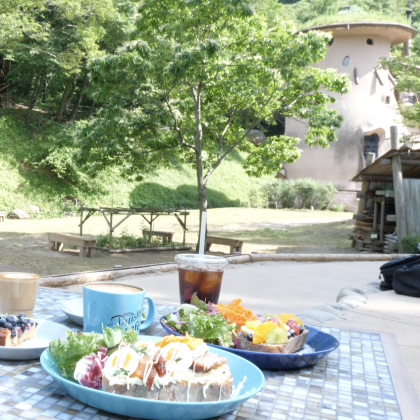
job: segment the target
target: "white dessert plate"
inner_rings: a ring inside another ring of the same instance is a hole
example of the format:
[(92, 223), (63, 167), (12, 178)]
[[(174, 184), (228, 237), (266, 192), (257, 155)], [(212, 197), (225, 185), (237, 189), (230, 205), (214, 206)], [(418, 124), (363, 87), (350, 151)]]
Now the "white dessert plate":
[[(64, 312), (69, 319), (78, 325), (83, 326), (83, 298), (78, 298), (64, 302), (60, 305), (60, 309)], [(143, 313), (142, 318), (143, 322), (146, 318), (146, 317)]]
[(78, 325), (83, 326), (83, 298), (79, 298), (75, 299), (64, 302), (60, 305), (60, 309), (64, 312), (69, 319)]
[(7, 360), (14, 360), (14, 361), (35, 359), (39, 358), (41, 354), (49, 345), (50, 341), (59, 338), (66, 338), (66, 334), (69, 329), (63, 325), (42, 319), (30, 318), (38, 323), (37, 331), (35, 337), (29, 340), (25, 341), (21, 344), (15, 347), (8, 347), (0, 346), (0, 359)]

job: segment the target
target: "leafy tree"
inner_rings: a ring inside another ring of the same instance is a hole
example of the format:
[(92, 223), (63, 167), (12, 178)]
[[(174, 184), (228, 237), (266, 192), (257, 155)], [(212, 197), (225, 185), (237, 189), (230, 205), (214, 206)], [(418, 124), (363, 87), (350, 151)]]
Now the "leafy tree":
[[(385, 59), (381, 60), (381, 66), (389, 70), (395, 79), (396, 81), (395, 90), (400, 93), (407, 92), (420, 92), (420, 55), (414, 55), (411, 57), (406, 57), (396, 56), (389, 60)], [(407, 126), (416, 128), (420, 130), (420, 103), (418, 102), (414, 104), (400, 104), (399, 109)], [(418, 134), (413, 135), (406, 139), (412, 141), (414, 136), (418, 140)]]
[(280, 0), (280, 3), (286, 4), (285, 9), (286, 13), (290, 13), (296, 23), (301, 24), (306, 22), (321, 15), (335, 14), (338, 13), (339, 8), (345, 6), (355, 6), (366, 12), (378, 12), (390, 14), (402, 14), (406, 9), (406, 1), (402, 0), (354, 0), (350, 2), (347, 0), (302, 0), (295, 2), (288, 0)]
[(259, 127), (260, 121), (280, 112), (285, 116), (305, 120), (308, 126), (307, 143), (324, 147), (336, 139), (335, 130), (340, 127), (341, 117), (327, 106), (333, 100), (323, 89), (344, 93), (348, 92), (348, 79), (332, 70), (323, 70), (310, 66), (324, 57), (329, 36), (321, 33), (295, 34), (289, 25), (283, 24), (268, 29), (259, 17), (253, 14), (246, 2), (239, 0), (186, 1), (182, 0), (149, 0), (140, 6), (135, 39), (115, 54), (93, 60), (89, 67), (93, 81), (102, 99), (110, 98), (96, 119), (81, 124), (79, 135), (80, 161), (93, 172), (114, 165), (121, 165), (127, 175), (136, 175), (141, 179), (141, 173), (159, 167), (172, 165), (180, 160), (196, 169), (200, 212), (207, 209), (206, 186), (210, 177), (228, 155), (237, 148), (246, 154), (243, 165), (248, 174), (254, 176), (277, 172), (280, 162), (294, 162), (299, 156), (298, 139), (284, 136), (274, 136), (257, 147), (248, 141), (249, 131)]

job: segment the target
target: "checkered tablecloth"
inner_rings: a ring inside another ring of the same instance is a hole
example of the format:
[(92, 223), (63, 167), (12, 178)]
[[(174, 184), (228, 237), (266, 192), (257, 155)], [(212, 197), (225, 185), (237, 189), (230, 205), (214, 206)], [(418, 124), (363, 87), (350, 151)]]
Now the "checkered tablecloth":
[[(264, 389), (236, 410), (221, 417), (219, 419), (288, 420), (302, 419), (307, 420), (396, 420), (401, 418), (396, 396), (380, 336), (376, 334), (330, 328), (321, 329), (335, 336), (340, 342), (340, 347), (335, 351), (312, 367), (291, 371), (263, 371), (266, 381)], [(0, 420), (30, 419), (45, 420), (53, 418), (64, 420), (92, 420), (125, 419), (125, 417), (101, 411), (78, 402), (61, 390), (43, 370), (38, 360), (18, 362), (0, 360)], [(63, 324), (75, 330), (81, 328), (70, 322), (59, 307), (62, 302), (80, 297), (80, 295), (63, 290), (39, 289), (34, 317), (46, 319)], [(175, 307), (157, 304), (155, 321), (144, 333), (150, 335), (166, 335), (165, 331), (160, 327), (159, 318), (171, 311)]]

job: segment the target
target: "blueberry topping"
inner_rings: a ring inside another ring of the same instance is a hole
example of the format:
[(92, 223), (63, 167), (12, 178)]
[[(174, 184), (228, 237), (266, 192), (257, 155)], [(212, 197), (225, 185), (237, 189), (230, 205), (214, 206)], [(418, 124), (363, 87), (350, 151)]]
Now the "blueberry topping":
[(20, 324), (25, 325), (30, 322), (29, 321), (27, 318), (23, 317), (19, 319)]
[(247, 339), (250, 341), (254, 340), (253, 339), (253, 335), (254, 334), (250, 333), (247, 335)]
[(23, 313), (21, 313), (20, 315), (19, 313), (19, 318), (23, 318), (21, 317), (25, 318), (27, 316)]
[(290, 338), (291, 336), (290, 332), (288, 330), (287, 335), (287, 337)]
[(5, 324), (6, 320), (4, 318), (0, 318), (0, 326), (3, 326)]
[(9, 329), (10, 330), (14, 329), (13, 328), (13, 326), (10, 322), (6, 322), (4, 325), (4, 327)]
[(300, 325), (299, 327), (300, 333), (303, 333), (304, 329), (303, 331), (303, 326)]
[(291, 337), (294, 337), (295, 335), (295, 331), (292, 329), (289, 330), (289, 331), (291, 335)]
[(11, 316), (10, 316), (6, 318), (7, 322), (13, 325), (13, 326), (19, 323), (19, 320), (17, 316), (13, 315)]

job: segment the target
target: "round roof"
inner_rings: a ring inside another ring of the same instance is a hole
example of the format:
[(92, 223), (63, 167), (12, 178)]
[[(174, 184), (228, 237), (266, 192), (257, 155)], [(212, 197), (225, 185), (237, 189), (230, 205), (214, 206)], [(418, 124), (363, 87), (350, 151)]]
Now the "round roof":
[(337, 23), (315, 26), (304, 29), (298, 32), (307, 32), (310, 30), (321, 30), (325, 32), (332, 32), (333, 36), (348, 35), (367, 35), (371, 36), (378, 35), (389, 39), (392, 45), (397, 45), (403, 43), (417, 35), (417, 31), (415, 29), (409, 26), (397, 23), (377, 22), (365, 22), (361, 21), (359, 22)]

